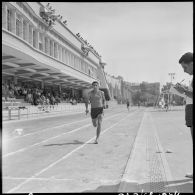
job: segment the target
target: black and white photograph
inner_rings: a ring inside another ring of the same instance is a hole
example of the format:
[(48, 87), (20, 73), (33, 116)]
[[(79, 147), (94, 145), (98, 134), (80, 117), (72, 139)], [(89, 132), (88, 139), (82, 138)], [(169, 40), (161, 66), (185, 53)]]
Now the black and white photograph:
[(155, 193), (168, 194), (193, 193), (193, 19), (193, 1), (157, 2), (11, 2), (1, 2), (2, 8), (2, 115), (1, 146), (2, 194), (25, 193), (29, 194), (44, 193), (116, 193), (122, 195), (133, 193), (151, 194)]

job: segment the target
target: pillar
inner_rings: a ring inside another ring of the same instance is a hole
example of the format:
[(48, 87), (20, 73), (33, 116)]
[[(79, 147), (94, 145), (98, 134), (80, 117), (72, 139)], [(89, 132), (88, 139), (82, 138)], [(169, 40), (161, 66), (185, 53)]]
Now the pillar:
[(17, 85), (18, 83), (18, 79), (15, 75), (14, 77), (14, 84)]
[(44, 81), (42, 81), (41, 84), (41, 89), (44, 89)]
[(15, 35), (16, 33), (16, 12), (13, 8), (11, 11), (12, 11), (11, 18), (11, 30), (12, 28), (11, 33), (12, 31)]
[(7, 29), (7, 6), (5, 2), (3, 2), (2, 7), (2, 27), (5, 29)]

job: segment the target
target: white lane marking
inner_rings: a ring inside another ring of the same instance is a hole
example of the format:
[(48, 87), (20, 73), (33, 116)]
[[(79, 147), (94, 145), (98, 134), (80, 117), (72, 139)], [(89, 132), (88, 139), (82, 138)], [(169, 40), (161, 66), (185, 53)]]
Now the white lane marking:
[[(82, 148), (94, 139), (97, 136), (95, 136), (93, 137), (86, 142), (80, 146), (76, 148), (61, 158), (56, 161), (52, 163), (48, 166), (40, 171), (36, 173), (32, 176), (23, 182), (19, 184), (19, 185), (9, 190), (7, 193), (11, 193), (18, 189), (22, 186), (28, 182), (33, 178), (34, 178), (39, 175), (46, 171), (50, 168), (57, 164), (63, 160), (67, 158), (72, 154)], [(131, 113), (129, 114), (124, 118), (120, 120), (119, 121), (108, 128), (104, 130), (101, 134), (101, 135), (103, 134), (117, 125), (122, 121), (126, 119), (128, 117), (130, 117), (128, 116), (133, 114)]]
[(86, 119), (82, 120), (69, 123), (67, 123), (60, 125), (56, 126), (43, 129), (41, 131), (37, 131), (32, 133), (29, 133), (19, 137), (9, 138), (4, 141), (11, 141), (15, 139), (22, 138), (26, 136), (29, 136), (35, 134), (41, 133), (48, 130), (58, 128), (65, 126), (72, 125), (72, 124), (81, 122), (86, 120), (90, 120), (89, 119)]
[[(47, 139), (42, 141), (26, 147), (24, 148), (22, 148), (16, 151), (8, 153), (2, 156), (4, 158), (15, 154), (19, 152), (22, 152), (30, 148), (41, 144), (50, 140), (54, 139), (63, 135), (75, 132), (84, 128), (92, 125), (91, 123), (86, 125), (85, 125), (78, 128), (74, 129), (71, 131), (63, 133), (53, 137), (51, 137)], [(110, 117), (105, 118), (105, 120), (112, 118), (116, 116), (121, 115), (122, 114), (115, 114), (117, 115), (113, 115)]]
[[(89, 120), (89, 118), (82, 120), (69, 123), (67, 123), (60, 125), (56, 126), (43, 129), (41, 131), (37, 131), (32, 133), (24, 134), (26, 135), (19, 136), (12, 138), (3, 139), (3, 141), (7, 141), (5, 142), (10, 141), (11, 141), (16, 139), (26, 137), (24, 136), (29, 136), (35, 134), (41, 133), (48, 130), (56, 128), (60, 128), (61, 127), (70, 125), (81, 122), (87, 120)], [(121, 113), (120, 111), (119, 113)]]
[(17, 177), (5, 176), (7, 177), (3, 177), (2, 179), (15, 180), (25, 180), (29, 179), (36, 180), (43, 180), (41, 181), (48, 180), (69, 180), (67, 181), (71, 180), (75, 180), (76, 179), (62, 178), (57, 178), (53, 177), (47, 178), (42, 178), (36, 177), (36, 178), (22, 177)]

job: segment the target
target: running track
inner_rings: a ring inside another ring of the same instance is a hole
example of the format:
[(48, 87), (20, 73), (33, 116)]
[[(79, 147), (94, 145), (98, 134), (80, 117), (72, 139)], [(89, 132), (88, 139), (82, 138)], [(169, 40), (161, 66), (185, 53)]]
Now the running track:
[[(99, 144), (93, 144), (96, 133), (95, 129), (91, 124), (91, 120), (89, 115), (82, 114), (78, 114), (67, 116), (59, 116), (33, 120), (7, 123), (3, 124), (2, 162), (3, 178), (3, 193), (25, 193), (64, 192), (85, 192), (116, 191), (126, 166), (127, 161), (131, 153), (131, 150), (144, 113), (144, 109), (132, 108), (129, 113), (125, 106), (118, 106), (115, 108), (105, 110), (100, 140)], [(14, 129), (23, 128), (23, 133), (21, 136), (17, 135)]]

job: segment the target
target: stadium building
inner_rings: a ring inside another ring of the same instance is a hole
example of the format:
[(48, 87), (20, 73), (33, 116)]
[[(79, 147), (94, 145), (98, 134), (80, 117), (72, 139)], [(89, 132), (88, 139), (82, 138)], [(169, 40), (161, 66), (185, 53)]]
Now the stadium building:
[(49, 5), (44, 5), (39, 2), (2, 2), (2, 84), (8, 84), (12, 83), (15, 85), (21, 86), (33, 84), (40, 88), (46, 88), (80, 97), (91, 87), (91, 83), (96, 80), (100, 83), (100, 87), (106, 94), (107, 99), (109, 99), (109, 92), (104, 70), (104, 64), (100, 55), (79, 34), (75, 34), (67, 27), (67, 21), (62, 21), (62, 16), (58, 15)]

